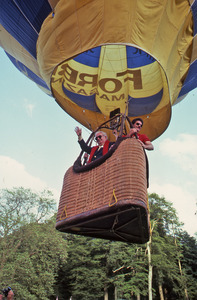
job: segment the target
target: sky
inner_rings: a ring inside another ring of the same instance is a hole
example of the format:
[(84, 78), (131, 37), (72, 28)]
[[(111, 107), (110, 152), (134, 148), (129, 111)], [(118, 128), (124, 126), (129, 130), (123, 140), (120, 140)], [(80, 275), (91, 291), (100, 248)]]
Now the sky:
[[(77, 126), (82, 127), (83, 136), (86, 141), (90, 132), (67, 114), (62, 109), (53, 98), (47, 95), (37, 87), (35, 83), (28, 79), (14, 67), (0, 47), (0, 85), (1, 89), (0, 102), (0, 189), (18, 187), (30, 188), (37, 192), (47, 189), (52, 191), (58, 204), (65, 172), (74, 162), (80, 152), (76, 134), (73, 129)], [(153, 141), (154, 151), (147, 151), (149, 161), (150, 175), (148, 192), (157, 194), (173, 204), (180, 221), (184, 223), (184, 228), (192, 237), (197, 231), (197, 185), (197, 120), (196, 116), (197, 108), (197, 88), (188, 94), (182, 102), (172, 107), (172, 119), (167, 129), (160, 137)]]

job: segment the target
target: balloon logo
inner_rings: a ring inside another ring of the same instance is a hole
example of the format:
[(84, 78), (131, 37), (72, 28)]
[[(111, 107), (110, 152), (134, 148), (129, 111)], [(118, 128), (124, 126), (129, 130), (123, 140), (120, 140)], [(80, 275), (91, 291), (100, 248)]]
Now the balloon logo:
[(32, 0), (20, 1), (6, 1), (0, 0), (1, 7), (0, 18), (0, 45), (6, 52), (13, 64), (26, 76), (33, 81), (47, 94), (54, 97), (57, 102), (65, 111), (79, 122), (91, 130), (95, 129), (101, 123), (108, 119), (111, 111), (118, 108), (131, 119), (139, 116), (144, 120), (143, 132), (153, 140), (163, 133), (169, 124), (171, 116), (171, 107), (183, 99), (186, 94), (197, 86), (196, 73), (196, 25), (197, 21), (196, 12), (197, 1), (184, 0), (176, 3), (172, 6), (170, 0), (163, 3), (154, 3), (141, 0), (128, 1), (106, 0), (101, 3), (99, 0), (75, 0), (75, 6), (72, 0), (55, 0), (51, 1), (41, 0), (36, 2)]

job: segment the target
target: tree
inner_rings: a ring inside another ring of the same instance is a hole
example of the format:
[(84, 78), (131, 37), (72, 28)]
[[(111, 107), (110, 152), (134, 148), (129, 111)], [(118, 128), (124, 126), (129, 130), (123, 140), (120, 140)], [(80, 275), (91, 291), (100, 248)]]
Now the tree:
[(0, 236), (5, 238), (11, 233), (16, 230), (23, 225), (27, 224), (31, 222), (41, 222), (53, 215), (55, 210), (56, 205), (51, 192), (45, 190), (39, 194), (33, 192), (29, 189), (25, 189), (21, 187), (22, 188), (13, 188), (12, 190), (6, 189), (2, 189), (0, 192)]
[[(73, 300), (80, 299), (84, 300), (93, 299), (103, 300), (105, 294), (105, 300), (110, 299), (116, 300), (120, 298), (129, 299), (147, 299), (148, 293), (148, 261), (146, 245), (129, 244), (120, 242), (116, 242), (73, 235), (66, 235), (68, 246), (68, 262), (61, 271), (62, 298), (59, 300), (68, 299), (72, 294)], [(195, 249), (196, 245), (193, 239), (191, 240), (186, 235), (182, 236), (181, 224), (178, 219), (176, 212), (171, 203), (167, 201), (164, 197), (160, 197), (156, 194), (150, 194), (150, 210), (152, 238), (147, 245), (149, 245), (150, 259), (149, 265), (152, 272), (149, 277), (151, 282), (151, 295), (153, 299), (163, 299), (180, 300), (186, 298), (185, 290), (187, 289), (190, 300), (196, 299), (196, 270), (194, 262), (197, 258)], [(180, 272), (179, 261), (182, 266), (182, 273)], [(66, 298), (62, 297), (66, 295)]]
[(152, 258), (152, 262), (154, 273), (154, 283), (155, 289), (160, 293), (160, 299), (164, 299), (164, 290), (166, 295), (171, 299), (182, 299), (187, 298), (186, 277), (185, 277), (181, 267), (182, 253), (181, 247), (177, 247), (177, 240), (179, 236), (182, 231), (182, 225), (179, 221), (175, 210), (172, 206), (172, 204), (166, 201), (164, 197), (160, 197), (156, 194), (149, 195), (150, 213), (152, 221), (150, 222), (156, 222), (156, 226), (154, 228), (152, 239), (151, 252)]
[(182, 260), (182, 273), (183, 283), (187, 288), (188, 298), (191, 299), (197, 299), (197, 242), (195, 238), (190, 236), (189, 235), (185, 230), (183, 233), (182, 231), (178, 237), (179, 243), (179, 247), (181, 248)]
[(67, 256), (66, 251), (66, 242), (60, 233), (56, 231), (54, 226), (55, 222), (54, 216), (50, 220), (46, 220), (47, 216), (54, 214), (55, 201), (52, 198), (52, 194), (47, 191), (37, 194), (28, 189), (18, 188), (20, 189), (6, 190), (1, 191), (0, 218), (1, 237), (0, 240), (0, 282), (5, 286), (10, 285), (14, 291), (17, 299), (27, 299), (31, 300), (44, 299), (50, 299), (50, 296), (55, 296), (56, 279), (59, 267), (64, 264)]
[(111, 276), (111, 281), (115, 287), (116, 293), (119, 298), (131, 299), (131, 297), (135, 297), (141, 295), (147, 295), (147, 259), (145, 253), (145, 246), (141, 245), (122, 243), (116, 242), (111, 243), (109, 258), (109, 266), (112, 271)]
[(65, 293), (69, 290), (68, 296), (72, 296), (72, 300), (79, 299), (85, 300), (92, 299), (98, 299), (104, 295), (104, 290), (106, 285), (108, 285), (109, 281), (107, 277), (107, 254), (109, 250), (109, 241), (102, 240), (68, 234), (67, 233), (66, 237), (68, 244), (68, 264), (65, 266), (64, 281), (62, 280), (66, 290)]

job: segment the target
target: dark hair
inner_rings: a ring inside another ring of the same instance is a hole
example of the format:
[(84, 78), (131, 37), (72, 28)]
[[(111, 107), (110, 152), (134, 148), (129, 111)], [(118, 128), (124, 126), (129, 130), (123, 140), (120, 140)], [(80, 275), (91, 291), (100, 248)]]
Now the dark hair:
[(143, 120), (140, 118), (136, 118), (134, 119), (133, 119), (131, 123), (134, 124), (138, 121), (141, 121), (143, 127)]
[(2, 290), (2, 291), (5, 297), (7, 297), (10, 290), (12, 290), (11, 287), (9, 287)]

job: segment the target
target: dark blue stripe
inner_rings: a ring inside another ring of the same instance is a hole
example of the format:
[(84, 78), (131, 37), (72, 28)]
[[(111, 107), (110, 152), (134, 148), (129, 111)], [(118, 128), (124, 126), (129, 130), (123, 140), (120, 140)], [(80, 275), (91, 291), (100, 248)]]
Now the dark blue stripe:
[(100, 112), (100, 111), (97, 106), (95, 100), (95, 94), (88, 96), (77, 94), (66, 89), (62, 83), (62, 89), (65, 95), (76, 104), (81, 107), (85, 109), (92, 110), (90, 111)]
[[(135, 116), (147, 114), (151, 113), (158, 105), (160, 102), (162, 98), (163, 92), (163, 88), (160, 92), (154, 95), (149, 97), (139, 98), (133, 98), (129, 96), (129, 99), (128, 116), (132, 117)], [(97, 106), (95, 100), (95, 94), (90, 96), (80, 95), (70, 91), (65, 88), (62, 83), (62, 88), (64, 92), (64, 94), (76, 104), (85, 109), (92, 110), (90, 111), (100, 112), (99, 108)]]
[(182, 88), (179, 94), (179, 97), (182, 96), (186, 94), (197, 87), (197, 80), (196, 76), (197, 72), (197, 61), (194, 61), (190, 66), (187, 76), (185, 80)]
[(97, 67), (99, 66), (99, 62), (100, 56), (101, 47), (97, 47), (90, 50), (84, 52), (75, 57), (74, 60), (75, 61), (88, 66), (93, 67)]
[(162, 98), (163, 93), (163, 89), (158, 93), (149, 97), (139, 98), (134, 98), (129, 96), (128, 117), (133, 117), (141, 115), (149, 114), (157, 107), (160, 102)]
[(37, 1), (33, 0), (17, 0), (14, 2), (11, 0), (0, 0), (0, 22), (5, 29), (27, 50), (30, 54), (36, 58), (36, 44), (39, 32), (42, 24), (45, 19), (51, 11), (51, 8), (47, 0), (41, 0)]
[[(127, 58), (127, 67), (130, 68), (136, 68), (141, 67), (145, 65), (152, 64), (155, 60), (154, 58), (145, 52), (141, 50), (134, 47), (128, 46), (126, 46)], [(74, 58), (75, 61), (88, 66), (93, 67), (98, 67), (99, 65), (101, 47), (97, 47), (80, 54)]]
[(126, 47), (127, 55), (127, 67), (130, 68), (136, 68), (151, 64), (156, 60), (151, 56), (145, 52), (137, 48), (129, 46)]
[(193, 16), (194, 30), (193, 36), (194, 34), (194, 37), (197, 32), (197, 1), (196, 1), (192, 4), (191, 9)]
[(46, 89), (50, 92), (50, 90), (46, 84), (44, 80), (43, 80), (39, 77), (23, 64), (19, 61), (18, 61), (13, 57), (7, 53), (6, 53), (9, 58), (16, 68), (26, 76), (30, 79), (32, 80), (38, 85)]

